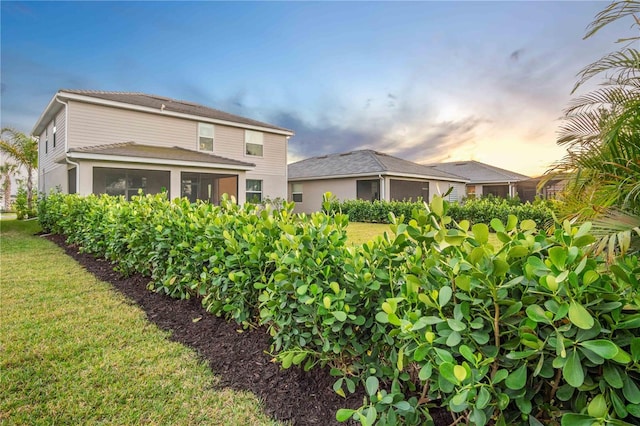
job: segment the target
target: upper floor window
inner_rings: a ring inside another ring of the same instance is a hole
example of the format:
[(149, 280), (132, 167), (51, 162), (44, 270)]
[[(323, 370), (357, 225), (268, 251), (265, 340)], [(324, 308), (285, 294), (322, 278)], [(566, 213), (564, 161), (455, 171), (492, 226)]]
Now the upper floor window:
[(246, 155), (262, 157), (263, 155), (263, 133), (258, 131), (245, 130), (245, 153)]
[(199, 150), (213, 152), (214, 136), (214, 126), (211, 124), (202, 123), (198, 123), (198, 146)]
[(56, 145), (56, 133), (57, 131), (56, 126), (56, 122), (54, 117), (53, 124), (53, 137), (52, 135), (53, 141), (53, 146), (55, 149)]

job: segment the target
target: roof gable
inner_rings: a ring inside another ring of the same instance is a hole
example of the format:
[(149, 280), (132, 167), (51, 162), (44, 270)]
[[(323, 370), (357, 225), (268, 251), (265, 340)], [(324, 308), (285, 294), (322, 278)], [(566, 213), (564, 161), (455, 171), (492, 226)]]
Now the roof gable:
[(473, 160), (468, 161), (464, 161), (440, 163), (428, 164), (427, 166), (437, 170), (462, 176), (470, 180), (471, 183), (515, 182), (530, 179), (530, 177), (525, 175), (500, 168), (484, 163)]

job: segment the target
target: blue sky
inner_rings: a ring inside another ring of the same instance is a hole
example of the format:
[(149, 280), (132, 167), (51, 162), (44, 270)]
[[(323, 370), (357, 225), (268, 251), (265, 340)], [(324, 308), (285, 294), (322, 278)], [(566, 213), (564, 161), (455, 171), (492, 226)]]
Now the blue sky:
[(60, 88), (146, 92), (198, 103), (289, 128), (296, 132), (289, 145), (290, 161), (330, 153), (371, 148), (417, 162), (453, 161), (474, 159), (530, 175), (539, 175), (564, 154), (555, 142), (559, 119), (571, 98), (570, 92), (580, 69), (618, 47), (613, 41), (629, 34), (630, 23), (610, 27), (588, 40), (582, 40), (587, 25), (608, 2), (171, 2), (1, 2), (1, 123), (28, 132), (54, 93)]

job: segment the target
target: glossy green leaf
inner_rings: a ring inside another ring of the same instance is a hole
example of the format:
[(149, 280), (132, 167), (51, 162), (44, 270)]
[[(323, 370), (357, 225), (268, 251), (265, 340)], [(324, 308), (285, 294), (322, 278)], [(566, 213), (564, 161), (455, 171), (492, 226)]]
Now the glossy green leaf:
[(523, 257), (529, 254), (529, 249), (526, 247), (521, 245), (517, 245), (510, 248), (507, 255), (510, 258), (518, 258)]
[(529, 305), (526, 309), (526, 313), (528, 318), (537, 323), (543, 323), (550, 324), (550, 320), (545, 314), (545, 310), (538, 305), (534, 304), (535, 305)]
[(569, 353), (566, 361), (562, 370), (565, 381), (569, 384), (574, 387), (579, 387), (583, 384), (584, 380), (584, 373), (580, 359), (577, 351), (572, 349)]
[(624, 383), (623, 390), (623, 394), (628, 401), (633, 404), (640, 404), (640, 390), (636, 382), (627, 376), (623, 378)]
[(487, 225), (482, 223), (477, 223), (479, 224), (475, 224), (472, 226), (472, 230), (475, 239), (478, 243), (483, 244), (488, 242), (489, 230)]
[(632, 358), (634, 362), (639, 362), (640, 360), (640, 337), (635, 337), (631, 340), (630, 349)]
[(608, 409), (606, 401), (603, 394), (598, 394), (592, 399), (587, 408), (587, 412), (589, 416), (597, 418), (602, 418), (608, 413)]
[(489, 391), (486, 387), (483, 386), (478, 393), (475, 405), (475, 407), (482, 410), (483, 409), (487, 406), (491, 399), (491, 395)]
[(600, 339), (602, 340), (590, 340), (578, 343), (582, 346), (590, 350), (605, 359), (612, 359), (618, 354), (619, 350), (618, 346), (610, 340)]
[(341, 408), (336, 413), (336, 420), (340, 422), (344, 422), (350, 419), (356, 411), (357, 410)]
[(441, 376), (446, 380), (457, 385), (458, 381), (455, 376), (454, 371), (454, 364), (450, 362), (444, 362), (439, 366), (438, 370)]
[(339, 321), (343, 322), (347, 319), (347, 315), (345, 312), (341, 311), (335, 311), (331, 313), (333, 314), (333, 316)]
[(370, 376), (366, 379), (365, 383), (365, 387), (368, 395), (371, 396), (375, 395), (378, 391), (379, 385), (379, 381), (377, 377), (375, 376)]
[(434, 195), (430, 203), (431, 211), (440, 217), (443, 215), (444, 211), (443, 200), (440, 196), (436, 195)]
[(588, 330), (594, 326), (594, 320), (590, 313), (581, 305), (576, 302), (572, 300), (569, 305), (569, 309), (568, 313), (570, 321), (579, 328)]
[(505, 381), (505, 384), (509, 389), (516, 390), (522, 389), (525, 385), (527, 380), (527, 368), (526, 364), (520, 365), (520, 367), (509, 374)]
[(549, 258), (554, 265), (560, 270), (564, 270), (565, 265), (568, 255), (566, 249), (563, 247), (556, 246), (551, 248), (548, 250)]
[(490, 223), (491, 227), (497, 232), (505, 232), (505, 230), (506, 230), (504, 225), (499, 219), (495, 218), (490, 221)]
[(596, 419), (590, 416), (586, 415), (570, 413), (562, 415), (561, 424), (563, 426), (592, 426)]
[(447, 305), (447, 304), (451, 299), (453, 292), (451, 287), (447, 286), (444, 286), (439, 290), (438, 295), (438, 302), (441, 308), (442, 307), (443, 307)]

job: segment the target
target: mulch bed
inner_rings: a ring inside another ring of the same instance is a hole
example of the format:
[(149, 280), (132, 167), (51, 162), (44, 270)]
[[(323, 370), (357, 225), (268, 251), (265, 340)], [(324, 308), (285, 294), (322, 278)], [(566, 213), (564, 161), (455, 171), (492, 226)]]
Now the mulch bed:
[[(269, 355), (269, 336), (265, 328), (242, 330), (240, 326), (206, 312), (198, 299), (177, 300), (149, 291), (146, 287), (149, 279), (138, 275), (124, 277), (113, 270), (113, 265), (106, 261), (78, 251), (77, 247), (67, 245), (62, 235), (46, 235), (48, 239), (56, 243), (89, 272), (101, 280), (109, 283), (118, 291), (136, 303), (146, 314), (149, 320), (160, 328), (171, 332), (171, 339), (194, 349), (209, 365), (212, 370), (220, 379), (216, 386), (252, 392), (262, 400), (265, 413), (277, 420), (295, 425), (345, 425), (335, 420), (335, 412), (340, 408), (357, 408), (362, 404), (364, 394), (361, 389), (345, 399), (336, 394), (332, 388), (335, 378), (330, 376), (328, 369), (314, 369), (306, 373), (300, 368), (294, 367), (284, 370)], [(437, 425), (448, 425), (451, 421), (451, 416), (445, 412), (433, 413)]]

